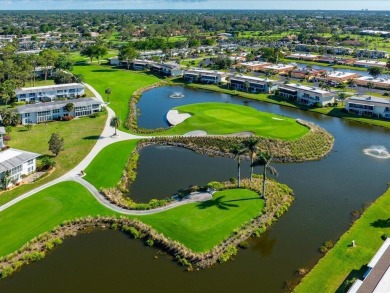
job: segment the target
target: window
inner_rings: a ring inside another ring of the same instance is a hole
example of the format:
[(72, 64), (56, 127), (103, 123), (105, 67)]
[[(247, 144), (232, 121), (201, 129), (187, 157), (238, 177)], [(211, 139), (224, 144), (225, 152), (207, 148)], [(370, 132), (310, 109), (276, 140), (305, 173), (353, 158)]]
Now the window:
[(55, 109), (51, 112), (53, 112), (53, 114), (57, 114), (60, 113), (60, 109)]
[(33, 159), (29, 160), (27, 163), (28, 165), (32, 165), (34, 161)]
[(30, 113), (26, 113), (25, 112), (24, 117), (30, 117)]

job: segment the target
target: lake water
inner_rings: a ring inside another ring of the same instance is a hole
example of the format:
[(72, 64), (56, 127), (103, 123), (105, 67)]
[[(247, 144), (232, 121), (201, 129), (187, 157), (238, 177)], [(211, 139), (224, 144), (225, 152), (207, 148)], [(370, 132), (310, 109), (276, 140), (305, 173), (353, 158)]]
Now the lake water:
[[(181, 87), (162, 87), (146, 92), (140, 99), (139, 106), (141, 113), (139, 122), (143, 128), (167, 127), (164, 116), (168, 110), (175, 106), (197, 102), (218, 101), (245, 104), (260, 110), (302, 119), (317, 123), (335, 136), (334, 149), (324, 160), (297, 164), (273, 164), (279, 172), (278, 181), (288, 184), (295, 192), (295, 201), (287, 213), (266, 233), (260, 239), (250, 239), (250, 249), (240, 250), (234, 261), (205, 270), (191, 273), (185, 272), (167, 256), (161, 256), (155, 259), (158, 250), (147, 248), (139, 241), (130, 240), (122, 233), (111, 231), (98, 231), (67, 240), (44, 260), (26, 267), (10, 278), (0, 281), (0, 292), (114, 292), (131, 290), (137, 292), (281, 292), (283, 282), (294, 277), (296, 268), (313, 266), (320, 257), (318, 249), (324, 241), (331, 239), (335, 241), (348, 229), (351, 211), (361, 208), (362, 204), (373, 201), (385, 191), (390, 178), (390, 160), (378, 159), (364, 154), (363, 150), (373, 145), (383, 146), (390, 150), (390, 131), (384, 129), (271, 104), (249, 101), (223, 94), (188, 89)], [(224, 180), (236, 175), (236, 163), (232, 160), (221, 158), (212, 158), (175, 147), (150, 146), (141, 150), (138, 175), (132, 190), (132, 196), (138, 200), (147, 200), (153, 197), (165, 197), (193, 184), (203, 184), (213, 180)], [(186, 96), (181, 99), (168, 98), (174, 92), (181, 92)], [(249, 166), (246, 161), (243, 165), (244, 176), (248, 176)]]

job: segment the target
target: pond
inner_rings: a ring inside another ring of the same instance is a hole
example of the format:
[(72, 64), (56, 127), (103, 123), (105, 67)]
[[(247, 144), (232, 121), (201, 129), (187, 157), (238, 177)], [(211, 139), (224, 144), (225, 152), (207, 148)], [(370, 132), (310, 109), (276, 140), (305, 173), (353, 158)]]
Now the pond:
[[(100, 231), (67, 240), (44, 260), (23, 269), (11, 278), (0, 281), (0, 292), (52, 292), (55, 285), (66, 292), (104, 291), (104, 287), (114, 291), (131, 289), (138, 292), (160, 291), (179, 292), (185, 290), (191, 292), (281, 292), (283, 282), (294, 277), (296, 268), (313, 266), (320, 257), (318, 249), (325, 240), (335, 240), (348, 229), (351, 211), (361, 208), (364, 203), (371, 202), (384, 192), (390, 179), (390, 159), (381, 159), (365, 154), (364, 150), (372, 146), (380, 146), (390, 151), (390, 131), (380, 128), (271, 104), (249, 101), (223, 94), (194, 90), (181, 87), (163, 87), (154, 89), (144, 94), (140, 100), (141, 117), (149, 117), (141, 123), (149, 123), (148, 128), (165, 126), (164, 115), (173, 106), (203, 101), (218, 101), (240, 103), (265, 111), (311, 121), (326, 129), (335, 136), (334, 150), (324, 160), (297, 164), (273, 164), (279, 172), (278, 181), (288, 184), (295, 192), (295, 201), (289, 211), (266, 233), (260, 239), (250, 239), (250, 249), (241, 250), (232, 262), (194, 273), (187, 273), (165, 256), (154, 259), (157, 250), (144, 247), (141, 242), (129, 240), (122, 233), (111, 231)], [(138, 173), (131, 195), (142, 201), (155, 196), (166, 197), (189, 185), (206, 183), (212, 180), (228, 179), (236, 174), (235, 162), (229, 159), (208, 157), (175, 147), (150, 146), (141, 150)], [(181, 92), (185, 96), (180, 99), (168, 98), (174, 92)], [(249, 166), (246, 161), (243, 166), (244, 176), (248, 176)]]

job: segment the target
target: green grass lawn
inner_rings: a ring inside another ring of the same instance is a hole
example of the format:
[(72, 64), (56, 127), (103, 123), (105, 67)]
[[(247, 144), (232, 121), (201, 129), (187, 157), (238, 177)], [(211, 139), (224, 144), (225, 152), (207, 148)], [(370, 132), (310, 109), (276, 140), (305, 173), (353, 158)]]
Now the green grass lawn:
[(139, 140), (131, 140), (129, 141), (118, 142), (104, 148), (94, 159), (86, 169), (85, 171), (87, 175), (83, 178), (92, 184), (98, 189), (102, 188), (106, 188), (113, 187), (119, 182), (123, 174), (123, 171), (130, 154), (133, 152)]
[(1, 212), (0, 223), (0, 256), (4, 256), (18, 249), (27, 242), (40, 234), (50, 230), (64, 221), (81, 217), (101, 215), (114, 215), (116, 214), (98, 203), (85, 187), (75, 182), (64, 182), (55, 185), (36, 194)]
[(53, 159), (57, 162), (56, 169), (53, 174), (37, 182), (30, 184), (22, 185), (12, 190), (4, 192), (0, 194), (0, 205), (1, 205), (26, 192), (58, 177), (75, 167), (89, 152), (96, 142), (105, 124), (106, 114), (99, 117), (93, 118), (86, 117), (65, 122), (50, 122), (46, 124), (38, 124), (33, 126), (32, 130), (26, 131), (25, 127), (14, 127), (11, 135), (11, 141), (8, 142), (8, 145), (15, 148), (51, 156), (52, 154), (48, 149), (48, 142), (52, 133), (58, 132), (65, 139), (64, 150), (59, 156)]
[[(361, 268), (369, 262), (384, 241), (380, 238), (383, 234), (390, 235), (390, 216), (389, 212), (390, 200), (390, 188), (378, 199), (371, 206), (340, 239), (334, 248), (323, 257), (310, 273), (305, 277), (300, 285), (295, 290), (296, 293), (317, 292), (329, 293), (342, 292), (341, 285), (346, 278), (351, 279), (354, 277), (361, 277), (364, 272)], [(354, 239), (357, 246), (354, 248), (349, 246)]]
[[(121, 69), (112, 68), (106, 65), (94, 65), (82, 64), (84, 65), (74, 66), (73, 73), (79, 74), (83, 74), (85, 78), (85, 82), (93, 86), (107, 102), (107, 96), (105, 95), (105, 91), (108, 87), (112, 89), (112, 93), (110, 97), (110, 106), (120, 118), (123, 122), (127, 119), (128, 113), (128, 106), (129, 100), (135, 90), (158, 82), (160, 79), (153, 75)], [(119, 127), (124, 130), (123, 126)]]
[(140, 220), (152, 226), (160, 232), (169, 237), (182, 243), (195, 252), (203, 252), (211, 249), (231, 234), (233, 230), (260, 214), (264, 206), (264, 200), (260, 199), (258, 194), (252, 191), (241, 189), (234, 189), (217, 192), (213, 195), (213, 200), (201, 203), (193, 203), (153, 215), (143, 216)]
[(210, 134), (228, 134), (248, 131), (254, 133), (259, 136), (282, 139), (288, 140), (301, 137), (308, 132), (307, 128), (297, 123), (294, 119), (270, 113), (262, 112), (250, 107), (223, 103), (201, 103), (197, 104), (187, 105), (174, 108), (181, 113), (190, 113), (192, 116), (173, 128), (166, 133), (171, 134), (182, 134), (194, 130), (203, 130)]

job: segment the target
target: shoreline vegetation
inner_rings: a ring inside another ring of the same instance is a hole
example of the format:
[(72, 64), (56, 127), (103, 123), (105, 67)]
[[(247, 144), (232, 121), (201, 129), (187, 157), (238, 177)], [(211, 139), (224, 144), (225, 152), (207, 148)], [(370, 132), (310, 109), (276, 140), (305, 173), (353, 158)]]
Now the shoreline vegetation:
[[(142, 217), (133, 220), (123, 216), (118, 217), (112, 216), (102, 216), (78, 218), (71, 221), (66, 221), (51, 230), (36, 237), (15, 252), (0, 258), (0, 278), (4, 278), (9, 276), (23, 266), (42, 259), (56, 246), (62, 243), (64, 239), (92, 229), (110, 229), (119, 230), (129, 234), (132, 238), (141, 239), (149, 246), (153, 246), (167, 252), (189, 271), (196, 269), (202, 269), (207, 268), (219, 262), (225, 262), (234, 256), (237, 252), (237, 246), (251, 236), (259, 237), (263, 233), (280, 217), (287, 211), (294, 199), (292, 190), (284, 184), (281, 184), (273, 180), (267, 180), (267, 183), (269, 192), (265, 200), (265, 204), (263, 209), (258, 216), (244, 223), (232, 232), (230, 236), (222, 241), (211, 249), (205, 252), (197, 252), (190, 249), (183, 244), (176, 240), (173, 240), (163, 234), (156, 229), (142, 221)], [(261, 191), (262, 176), (257, 175), (252, 182), (248, 179), (243, 179), (242, 184), (243, 188), (254, 191), (258, 195)], [(229, 182), (218, 183), (222, 190), (232, 189), (236, 189), (236, 185)]]

